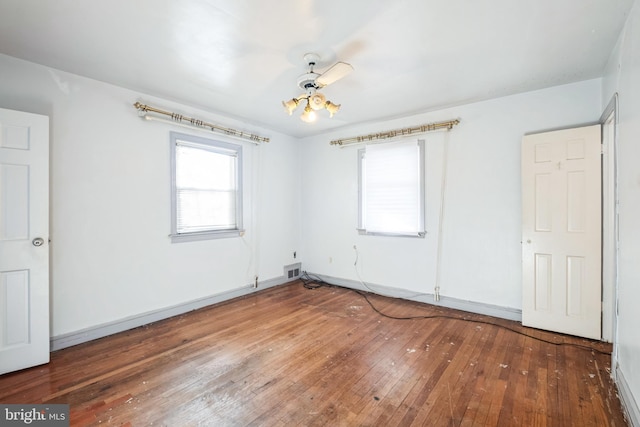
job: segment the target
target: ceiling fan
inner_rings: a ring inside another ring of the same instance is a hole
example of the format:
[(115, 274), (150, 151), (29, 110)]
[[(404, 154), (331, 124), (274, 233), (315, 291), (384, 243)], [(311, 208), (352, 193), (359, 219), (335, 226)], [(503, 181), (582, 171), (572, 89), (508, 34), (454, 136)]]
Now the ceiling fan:
[(300, 103), (306, 100), (306, 104), (300, 119), (308, 123), (314, 122), (317, 118), (316, 111), (323, 109), (329, 111), (331, 118), (340, 109), (341, 105), (332, 103), (321, 93), (318, 90), (343, 78), (353, 70), (353, 66), (344, 62), (337, 62), (320, 74), (314, 71), (314, 67), (320, 59), (319, 55), (314, 53), (308, 53), (304, 55), (304, 59), (309, 68), (308, 72), (298, 77), (297, 83), (300, 88), (305, 91), (302, 95), (282, 103), (290, 116)]

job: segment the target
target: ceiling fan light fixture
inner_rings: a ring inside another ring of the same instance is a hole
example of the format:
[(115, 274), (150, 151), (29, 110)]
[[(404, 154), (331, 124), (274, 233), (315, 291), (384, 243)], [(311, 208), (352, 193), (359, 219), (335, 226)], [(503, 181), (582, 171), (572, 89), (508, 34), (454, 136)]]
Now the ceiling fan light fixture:
[(335, 104), (330, 101), (326, 101), (325, 106), (325, 108), (329, 111), (330, 115), (330, 117), (333, 117), (334, 114), (338, 112), (341, 106), (340, 104)]
[(293, 111), (297, 108), (299, 102), (297, 99), (293, 98), (293, 99), (287, 101), (283, 101), (282, 104), (289, 115), (292, 115)]
[(297, 81), (298, 85), (305, 93), (288, 101), (283, 101), (282, 104), (290, 116), (303, 100), (307, 101), (303, 112), (300, 117), (303, 122), (310, 123), (315, 122), (317, 118), (317, 111), (324, 109), (328, 110), (331, 118), (341, 108), (340, 104), (335, 104), (327, 100), (323, 94), (318, 92), (318, 89), (333, 83), (341, 79), (354, 70), (352, 65), (342, 62), (337, 62), (321, 74), (314, 71), (314, 67), (320, 59), (319, 55), (312, 53), (306, 53), (304, 58), (309, 67), (308, 72), (300, 76)]
[(303, 112), (300, 117), (301, 120), (307, 123), (311, 123), (315, 122), (317, 118), (317, 114), (316, 113), (311, 107), (308, 100), (307, 99), (307, 104), (305, 107)]
[(310, 105), (313, 110), (320, 110), (324, 108), (325, 108), (326, 101), (326, 97), (322, 94), (317, 92), (310, 96), (309, 101)]

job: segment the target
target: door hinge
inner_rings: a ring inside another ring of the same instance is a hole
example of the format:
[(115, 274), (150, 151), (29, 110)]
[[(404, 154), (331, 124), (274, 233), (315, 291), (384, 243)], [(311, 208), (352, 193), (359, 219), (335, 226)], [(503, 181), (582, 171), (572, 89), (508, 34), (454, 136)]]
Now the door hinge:
[(603, 144), (601, 144), (601, 154), (602, 156), (605, 152), (605, 145)]

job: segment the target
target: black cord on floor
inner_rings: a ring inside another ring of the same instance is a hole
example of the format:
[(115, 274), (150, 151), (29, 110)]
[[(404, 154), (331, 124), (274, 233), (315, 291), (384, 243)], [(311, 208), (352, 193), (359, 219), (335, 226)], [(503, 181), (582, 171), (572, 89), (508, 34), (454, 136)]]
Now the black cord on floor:
[(589, 346), (580, 344), (561, 342), (559, 343), (531, 335), (508, 326), (488, 321), (467, 318), (447, 315), (432, 315), (410, 316), (395, 316), (386, 314), (373, 305), (369, 297), (368, 293), (358, 290), (331, 284), (326, 282), (320, 278), (310, 275), (306, 272), (303, 272), (300, 278), (303, 284), (306, 289), (317, 289), (323, 287), (332, 287), (349, 290), (363, 297), (372, 309), (381, 316), (391, 319), (400, 320), (432, 319), (437, 318), (450, 319), (479, 324), (483, 324), (498, 327), (535, 340), (556, 346), (569, 346), (606, 355), (612, 354)]

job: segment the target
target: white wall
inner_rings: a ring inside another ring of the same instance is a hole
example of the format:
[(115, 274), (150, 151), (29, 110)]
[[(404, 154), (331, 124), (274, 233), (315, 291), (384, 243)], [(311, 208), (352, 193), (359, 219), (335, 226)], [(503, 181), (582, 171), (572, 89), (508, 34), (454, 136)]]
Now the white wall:
[[(597, 122), (601, 113), (601, 79), (588, 81), (436, 111), (396, 120), (354, 127), (330, 134), (305, 139), (301, 142), (303, 242), (305, 267), (308, 271), (337, 278), (358, 281), (358, 275), (367, 283), (431, 294), (435, 284), (442, 155), (443, 133), (427, 133), (427, 235), (425, 239), (369, 236), (357, 234), (357, 145), (340, 148), (329, 145), (330, 140), (372, 133), (460, 117), (461, 123), (449, 133), (449, 163), (444, 210), (441, 281), (441, 294), (446, 297), (517, 309), (521, 309), (521, 248), (520, 145), (523, 134)], [(358, 273), (354, 266), (355, 254), (353, 244), (359, 249)]]
[(640, 412), (637, 407), (640, 401), (640, 313), (638, 306), (640, 299), (640, 238), (640, 169), (639, 165), (640, 153), (640, 3), (636, 1), (609, 61), (603, 82), (603, 107), (617, 91), (619, 98), (618, 127), (618, 181), (619, 203), (619, 226), (618, 311), (615, 367), (617, 364), (618, 382), (627, 393), (627, 407), (635, 417), (635, 422), (640, 424)]
[[(299, 247), (299, 214), (298, 145), (295, 139), (214, 114), (6, 56), (0, 54), (0, 107), (50, 115), (51, 175), (51, 261), (52, 333), (54, 337), (247, 286), (257, 274), (262, 281), (283, 276), (283, 266), (292, 262), (292, 251)], [(170, 244), (169, 129), (224, 139), (213, 134), (178, 128), (165, 124), (140, 120), (132, 104), (138, 101), (270, 137), (271, 143), (260, 146), (228, 139), (243, 145), (246, 160), (244, 205), (246, 234), (243, 238)]]

